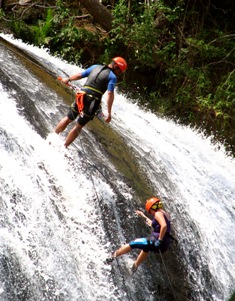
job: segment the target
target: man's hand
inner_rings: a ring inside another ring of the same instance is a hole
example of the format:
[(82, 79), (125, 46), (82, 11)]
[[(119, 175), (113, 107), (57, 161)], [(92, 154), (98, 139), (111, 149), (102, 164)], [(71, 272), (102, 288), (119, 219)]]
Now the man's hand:
[(70, 79), (69, 77), (65, 78), (63, 78), (62, 77), (61, 82), (67, 85), (69, 83)]
[(109, 113), (105, 119), (105, 122), (109, 123), (111, 120), (111, 114)]

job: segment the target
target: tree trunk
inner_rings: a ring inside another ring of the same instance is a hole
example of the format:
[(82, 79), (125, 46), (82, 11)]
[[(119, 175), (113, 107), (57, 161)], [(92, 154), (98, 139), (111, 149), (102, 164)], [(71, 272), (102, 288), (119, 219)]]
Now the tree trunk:
[(79, 0), (79, 1), (93, 17), (97, 23), (99, 23), (104, 30), (108, 32), (109, 31), (112, 29), (112, 23), (113, 17), (111, 13), (107, 10), (105, 6), (104, 6), (97, 0)]

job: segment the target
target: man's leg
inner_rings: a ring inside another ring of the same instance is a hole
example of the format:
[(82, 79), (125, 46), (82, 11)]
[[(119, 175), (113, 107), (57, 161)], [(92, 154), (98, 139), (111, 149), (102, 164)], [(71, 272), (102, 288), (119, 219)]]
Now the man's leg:
[(59, 134), (60, 133), (64, 131), (68, 125), (69, 124), (73, 121), (71, 120), (70, 120), (67, 116), (63, 118), (58, 124), (55, 129), (55, 133)]
[(65, 147), (67, 148), (78, 136), (83, 126), (76, 122), (76, 125), (74, 127), (69, 133), (64, 144)]

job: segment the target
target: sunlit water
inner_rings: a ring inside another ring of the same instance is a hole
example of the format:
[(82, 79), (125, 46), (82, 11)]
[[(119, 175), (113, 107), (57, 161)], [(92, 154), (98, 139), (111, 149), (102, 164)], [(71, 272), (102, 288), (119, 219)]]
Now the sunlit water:
[[(92, 177), (92, 181), (82, 170), (82, 164), (77, 157), (74, 149), (64, 151), (62, 139), (53, 137), (53, 146), (39, 135), (20, 111), (13, 97), (14, 91), (4, 91), (0, 84), (0, 154), (1, 158), (0, 165), (1, 196), (0, 231), (1, 270), (24, 276), (23, 287), (17, 287), (20, 296), (29, 294), (25, 300), (129, 300), (125, 290), (118, 290), (110, 274), (111, 268), (103, 263), (112, 244), (107, 238), (95, 199), (97, 193), (109, 204), (114, 204), (117, 197), (112, 189), (102, 178)], [(140, 107), (122, 95), (116, 94), (113, 110), (113, 118), (110, 126), (122, 136), (139, 161), (139, 165), (152, 184), (154, 193), (160, 196), (165, 202), (165, 206), (172, 214), (174, 228), (188, 275), (188, 280), (193, 282), (196, 296), (194, 300), (224, 301), (235, 288), (235, 244), (233, 231), (235, 216), (235, 161), (226, 155), (223, 148), (212, 145), (209, 139), (187, 127), (177, 125), (173, 122), (162, 119)], [(36, 108), (42, 113), (49, 133), (55, 125), (50, 123), (47, 117), (51, 117), (55, 124), (63, 115), (58, 105), (64, 100), (57, 98), (53, 91), (47, 91), (50, 95), (50, 102), (40, 102), (40, 93), (44, 93), (44, 86), (25, 69), (22, 74), (22, 66), (16, 65), (12, 77), (14, 81), (20, 80), (26, 91), (28, 97), (34, 98)], [(46, 50), (27, 45), (6, 35), (1, 35), (12, 43), (34, 54), (38, 61), (54, 72), (64, 76), (63, 71), (72, 74), (79, 71), (79, 67), (69, 64), (51, 56)], [(1, 301), (12, 300), (9, 294), (15, 284), (5, 283), (5, 278), (2, 274), (0, 286)], [(4, 257), (10, 256), (19, 262), (18, 268), (14, 267), (14, 271), (4, 265)], [(212, 277), (209, 294), (212, 298), (204, 299), (202, 292), (207, 285), (208, 277)], [(123, 195), (131, 201), (131, 194), (123, 188)], [(37, 297), (30, 295), (32, 291), (37, 291)], [(205, 268), (209, 271), (210, 275), (205, 275)], [(125, 183), (120, 183), (120, 187), (125, 187)], [(0, 54), (0, 62), (4, 59)], [(77, 140), (75, 146), (80, 147)], [(29, 83), (34, 80), (34, 85)]]

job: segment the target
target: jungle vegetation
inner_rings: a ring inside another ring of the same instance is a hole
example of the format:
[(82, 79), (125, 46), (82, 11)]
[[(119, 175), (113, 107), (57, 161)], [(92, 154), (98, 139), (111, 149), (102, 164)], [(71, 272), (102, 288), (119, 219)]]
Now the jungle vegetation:
[(189, 124), (212, 136), (214, 140), (222, 142), (230, 154), (235, 155), (235, 4), (235, 0), (212, 0), (208, 1), (190, 0), (115, 0), (37, 1), (21, 0), (25, 5), (18, 5), (14, 0), (0, 2), (0, 18), (3, 28), (9, 28), (14, 33), (15, 37), (20, 38), (27, 42), (48, 47), (53, 55), (57, 55), (70, 62), (76, 63), (85, 67), (96, 62), (108, 63), (113, 56), (122, 56), (128, 61), (128, 69), (119, 83), (119, 89), (124, 90), (126, 94), (135, 99), (142, 105), (158, 113), (184, 124)]

